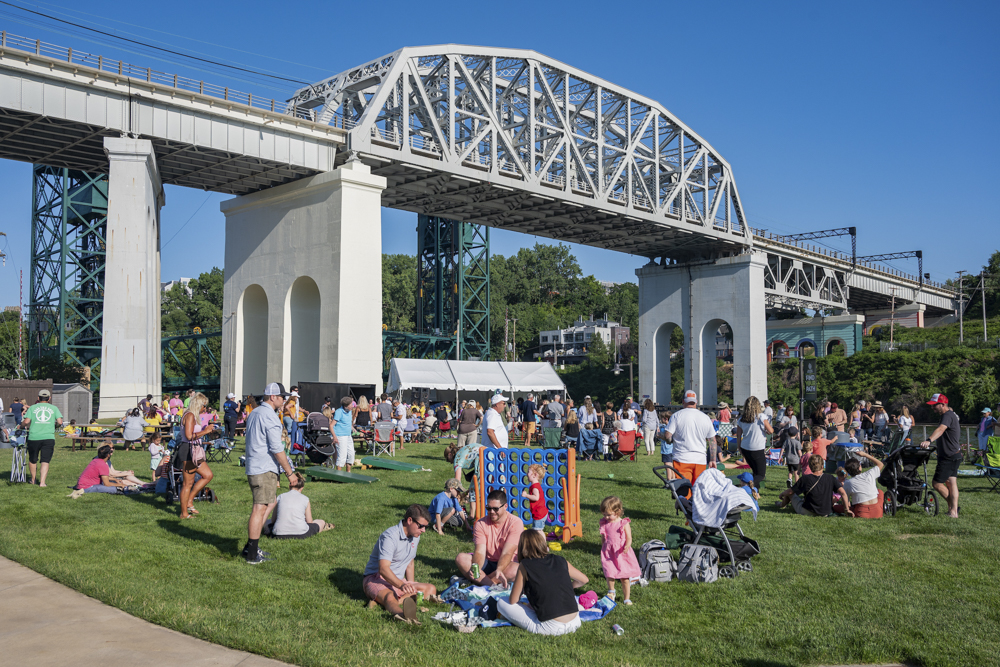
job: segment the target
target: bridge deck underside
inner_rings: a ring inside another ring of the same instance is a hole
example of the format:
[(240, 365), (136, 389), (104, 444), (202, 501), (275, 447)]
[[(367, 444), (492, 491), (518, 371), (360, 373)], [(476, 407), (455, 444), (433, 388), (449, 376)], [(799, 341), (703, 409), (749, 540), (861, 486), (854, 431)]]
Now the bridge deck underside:
[[(163, 183), (237, 195), (245, 194), (300, 179), (321, 172), (303, 167), (214, 149), (150, 137), (156, 152), (158, 166)], [(104, 137), (120, 136), (115, 130), (81, 123), (0, 108), (0, 158), (79, 169), (92, 173), (107, 173), (109, 167), (103, 144)]]
[(675, 226), (668, 226), (569, 203), (534, 193), (517, 189), (517, 180), (506, 184), (486, 181), (476, 182), (444, 173), (419, 170), (404, 163), (373, 163), (373, 172), (387, 178), (387, 186), (382, 195), (383, 206), (560, 240), (609, 249), (652, 258), (664, 256), (679, 260), (724, 256), (743, 251), (746, 246), (697, 234), (693, 224), (689, 233), (678, 220)]

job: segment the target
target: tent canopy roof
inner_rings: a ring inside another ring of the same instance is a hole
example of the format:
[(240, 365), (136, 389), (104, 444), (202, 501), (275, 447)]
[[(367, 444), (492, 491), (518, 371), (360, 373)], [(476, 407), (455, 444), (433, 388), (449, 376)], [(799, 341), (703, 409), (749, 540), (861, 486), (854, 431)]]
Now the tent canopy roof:
[(389, 379), (386, 388), (388, 394), (404, 389), (423, 388), (441, 390), (472, 391), (493, 391), (497, 389), (516, 392), (564, 390), (564, 384), (550, 364), (543, 362), (506, 362), (482, 361), (426, 360), (395, 358), (391, 360)]

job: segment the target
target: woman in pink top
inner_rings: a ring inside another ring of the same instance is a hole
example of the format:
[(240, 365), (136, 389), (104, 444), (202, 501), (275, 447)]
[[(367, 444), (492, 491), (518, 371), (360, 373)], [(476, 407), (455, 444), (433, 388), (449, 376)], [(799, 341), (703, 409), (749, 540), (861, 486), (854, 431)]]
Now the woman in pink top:
[(168, 401), (168, 405), (171, 416), (177, 416), (179, 412), (183, 405), (183, 401), (179, 398), (179, 394), (175, 393), (172, 398)]

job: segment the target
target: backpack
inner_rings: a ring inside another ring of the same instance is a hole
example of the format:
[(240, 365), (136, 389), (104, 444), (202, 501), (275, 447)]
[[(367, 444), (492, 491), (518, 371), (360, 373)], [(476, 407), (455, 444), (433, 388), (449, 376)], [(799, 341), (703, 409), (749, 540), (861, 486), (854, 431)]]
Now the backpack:
[(719, 557), (715, 549), (704, 545), (689, 545), (682, 546), (677, 567), (677, 576), (679, 580), (695, 583), (710, 583), (716, 581), (719, 575)]
[(659, 540), (652, 540), (642, 545), (638, 555), (638, 562), (642, 578), (652, 582), (669, 582), (673, 577), (676, 571), (676, 566), (669, 551), (664, 543)]

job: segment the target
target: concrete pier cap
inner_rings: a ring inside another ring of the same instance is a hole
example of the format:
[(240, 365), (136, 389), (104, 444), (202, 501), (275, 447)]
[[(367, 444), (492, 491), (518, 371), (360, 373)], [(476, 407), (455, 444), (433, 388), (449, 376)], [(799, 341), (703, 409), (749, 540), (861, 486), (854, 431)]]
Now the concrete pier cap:
[[(664, 266), (652, 262), (636, 271), (639, 284), (639, 393), (663, 405), (671, 404), (671, 365), (682, 361), (684, 368), (684, 388), (691, 388), (696, 392), (702, 405), (712, 406), (718, 403), (716, 368), (715, 337), (721, 323), (727, 324), (733, 334), (733, 399), (738, 405), (752, 395), (763, 401), (767, 396), (767, 374), (764, 278), (765, 259), (762, 253), (750, 251), (736, 256)], [(680, 327), (684, 345), (671, 360), (670, 340), (674, 327)]]
[(369, 167), (354, 159), (336, 170), (222, 202), (221, 209), (226, 217), (225, 271), (221, 393), (260, 394), (267, 382), (280, 381), (287, 386), (305, 381), (376, 385), (377, 392), (381, 392), (382, 353), (381, 340), (381, 194), (387, 179), (372, 174)]

